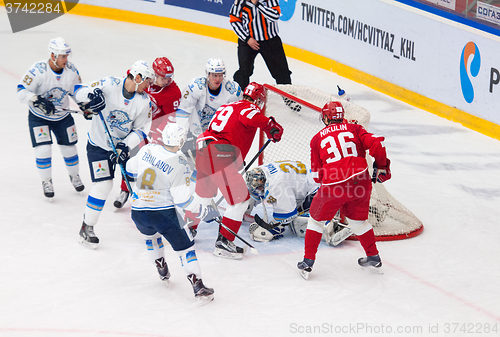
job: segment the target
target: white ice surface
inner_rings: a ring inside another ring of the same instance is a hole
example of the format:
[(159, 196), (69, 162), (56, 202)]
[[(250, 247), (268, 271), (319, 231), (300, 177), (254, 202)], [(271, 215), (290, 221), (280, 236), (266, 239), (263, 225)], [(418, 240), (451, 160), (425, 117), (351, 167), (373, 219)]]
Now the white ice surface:
[[(22, 74), (34, 62), (48, 57), (46, 48), (50, 38), (63, 36), (72, 47), (71, 61), (77, 66), (85, 83), (110, 75), (121, 76), (138, 59), (152, 60), (159, 56), (168, 56), (175, 66), (175, 80), (182, 89), (192, 77), (203, 75), (207, 58), (220, 57), (226, 62), (229, 78), (237, 68), (236, 45), (215, 39), (159, 28), (67, 15), (28, 31), (12, 34), (3, 6), (0, 13), (1, 166), (2, 186), (0, 196), (0, 336), (150, 336), (154, 337), (193, 336), (239, 336), (404, 335), (411, 336), (466, 335), (460, 328), (486, 332), (486, 325), (500, 329), (499, 249), (500, 235), (500, 142), (376, 92), (364, 86), (290, 58), (293, 82), (331, 92), (340, 84), (355, 102), (372, 112), (370, 132), (385, 135), (394, 178), (385, 184), (390, 193), (422, 220), (426, 230), (419, 236), (408, 240), (378, 243), (386, 274), (375, 275), (359, 269), (356, 260), (364, 254), (358, 242), (347, 242), (336, 248), (321, 244), (313, 272), (307, 282), (297, 274), (296, 263), (303, 258), (303, 240), (288, 234), (281, 241), (254, 244), (260, 255), (246, 255), (242, 261), (225, 260), (212, 255), (216, 231), (215, 224), (202, 225), (195, 242), (205, 284), (215, 289), (215, 301), (198, 308), (176, 253), (166, 246), (166, 255), (172, 273), (170, 290), (164, 287), (148, 257), (143, 240), (130, 218), (130, 204), (116, 213), (109, 199), (95, 228), (101, 242), (97, 250), (89, 250), (77, 242), (87, 195), (91, 185), (85, 150), (89, 122), (75, 115), (79, 136), (80, 173), (87, 189), (81, 194), (76, 193), (71, 185), (58, 148), (53, 146), (53, 180), (56, 194), (52, 203), (43, 196), (27, 127), (27, 108), (18, 102), (15, 89)], [(253, 81), (274, 83), (259, 56)], [(110, 199), (118, 194), (120, 181), (116, 180)], [(247, 224), (239, 232), (249, 241)]]

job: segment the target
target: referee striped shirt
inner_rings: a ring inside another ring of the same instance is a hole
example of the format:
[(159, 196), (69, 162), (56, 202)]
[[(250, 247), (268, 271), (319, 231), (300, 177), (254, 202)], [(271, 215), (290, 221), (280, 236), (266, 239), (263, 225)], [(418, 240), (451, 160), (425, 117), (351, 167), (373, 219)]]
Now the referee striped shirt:
[(279, 32), (278, 29), (278, 21), (281, 15), (279, 4), (279, 0), (260, 0), (255, 6), (251, 1), (241, 0), (236, 0), (232, 6), (230, 12), (230, 23), (237, 36), (242, 40), (247, 42), (251, 36), (258, 41), (268, 40), (277, 36)]

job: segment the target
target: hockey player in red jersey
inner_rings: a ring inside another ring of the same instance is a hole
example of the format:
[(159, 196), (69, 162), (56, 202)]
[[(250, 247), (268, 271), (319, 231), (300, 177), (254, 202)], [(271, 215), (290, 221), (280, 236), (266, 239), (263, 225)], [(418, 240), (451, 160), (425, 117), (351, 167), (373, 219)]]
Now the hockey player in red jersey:
[(174, 67), (168, 58), (164, 57), (158, 57), (153, 63), (153, 68), (156, 75), (156, 82), (146, 90), (152, 98), (152, 124), (149, 136), (150, 140), (162, 144), (161, 139), (162, 131), (168, 123), (175, 122), (175, 113), (179, 105), (181, 97), (181, 91), (173, 79), (174, 71)]
[(363, 267), (381, 268), (382, 264), (377, 249), (372, 225), (367, 221), (372, 184), (369, 174), (366, 158), (366, 150), (375, 159), (374, 166), (374, 175), (378, 182), (383, 182), (391, 178), (390, 165), (383, 142), (384, 137), (377, 137), (365, 130), (361, 125), (348, 123), (344, 118), (344, 109), (341, 103), (336, 100), (325, 104), (321, 112), (321, 117), (325, 127), (314, 136), (310, 142), (311, 152), (311, 168), (315, 181), (322, 183), (310, 207), (310, 214), (305, 239), (305, 252), (303, 261), (298, 263), (298, 267), (302, 276), (307, 279), (313, 265), (326, 221), (333, 219), (338, 210), (342, 208), (342, 212), (346, 217), (352, 230), (357, 236), (367, 256), (359, 259), (358, 263)]
[[(208, 205), (219, 188), (229, 205), (221, 222), (236, 234), (240, 228), (244, 213), (249, 205), (249, 193), (244, 179), (238, 171), (243, 168), (243, 160), (246, 156), (250, 148), (258, 128), (264, 131), (269, 139), (279, 143), (284, 129), (271, 117), (264, 116), (266, 93), (262, 85), (252, 82), (245, 89), (242, 100), (221, 106), (217, 111), (209, 125), (208, 129), (197, 138), (197, 158), (196, 162), (197, 174), (196, 195), (202, 199), (201, 204)], [(221, 226), (215, 246), (214, 255), (234, 259), (242, 259), (243, 249), (233, 243), (235, 236)]]
[[(179, 88), (173, 79), (174, 72), (174, 68), (170, 60), (166, 57), (157, 57), (154, 61), (152, 66), (156, 76), (155, 83), (146, 89), (150, 97), (152, 105), (152, 123), (148, 137), (150, 141), (163, 145), (161, 138), (162, 132), (167, 124), (175, 120), (175, 113), (180, 103), (181, 93)], [(125, 181), (122, 180), (121, 190), (113, 205), (117, 208), (122, 208), (129, 198), (129, 193)]]

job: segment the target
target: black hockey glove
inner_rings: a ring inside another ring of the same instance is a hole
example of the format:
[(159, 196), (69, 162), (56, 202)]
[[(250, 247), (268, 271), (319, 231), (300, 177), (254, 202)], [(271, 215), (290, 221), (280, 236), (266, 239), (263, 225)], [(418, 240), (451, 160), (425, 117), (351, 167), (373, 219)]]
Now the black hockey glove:
[(88, 110), (95, 114), (99, 114), (106, 106), (104, 94), (100, 88), (95, 88), (93, 93), (88, 93), (88, 97), (90, 100), (90, 102), (86, 104), (87, 109), (85, 110)]
[(78, 103), (78, 105), (80, 109), (83, 113), (83, 117), (87, 120), (92, 120), (93, 114), (92, 112), (88, 110), (88, 108), (87, 104), (83, 103)]
[(186, 137), (186, 139), (183, 145), (181, 150), (185, 155), (189, 157), (188, 149), (189, 151), (190, 149), (193, 156), (194, 157), (196, 157), (196, 143), (197, 137), (196, 137), (189, 131)]
[(44, 97), (40, 95), (38, 95), (31, 98), (29, 103), (32, 107), (37, 109), (47, 116), (53, 115), (54, 114), (56, 110), (54, 105), (51, 101)]
[(129, 157), (129, 150), (128, 146), (124, 143), (121, 142), (116, 145), (116, 155), (114, 151), (110, 153), (110, 160), (117, 163), (121, 165), (125, 165)]

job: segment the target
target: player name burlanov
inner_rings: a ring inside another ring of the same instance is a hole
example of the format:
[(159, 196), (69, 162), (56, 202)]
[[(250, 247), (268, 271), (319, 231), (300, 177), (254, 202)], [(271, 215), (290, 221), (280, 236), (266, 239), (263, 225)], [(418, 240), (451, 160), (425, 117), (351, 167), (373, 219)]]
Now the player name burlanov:
[(146, 162), (151, 164), (153, 166), (163, 171), (163, 172), (167, 172), (167, 174), (171, 173), (173, 169), (171, 166), (164, 162), (160, 160), (158, 160), (152, 155), (146, 152), (145, 152), (142, 158), (141, 159)]
[(344, 124), (340, 125), (337, 125), (331, 126), (324, 128), (321, 132), (321, 136), (322, 136), (328, 133), (338, 131), (345, 131), (347, 130), (347, 126)]

